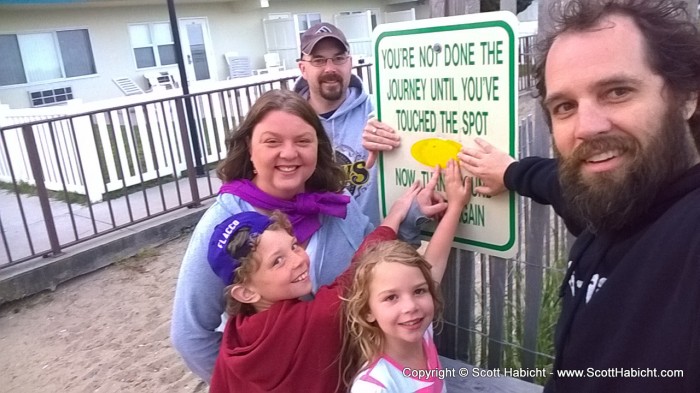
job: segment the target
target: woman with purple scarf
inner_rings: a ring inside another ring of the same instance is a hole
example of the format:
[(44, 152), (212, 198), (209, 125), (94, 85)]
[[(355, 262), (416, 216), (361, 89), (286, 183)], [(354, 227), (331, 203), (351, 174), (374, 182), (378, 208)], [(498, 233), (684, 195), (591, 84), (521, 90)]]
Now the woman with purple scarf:
[[(333, 150), (329, 139), (317, 115), (307, 101), (292, 91), (276, 90), (265, 93), (257, 100), (240, 126), (229, 138), (227, 156), (218, 167), (217, 174), (223, 183), (216, 201), (206, 212), (195, 228), (183, 260), (176, 289), (171, 330), (171, 340), (189, 368), (208, 383), (220, 345), (221, 332), (217, 331), (225, 307), (223, 299), (224, 283), (211, 269), (207, 261), (207, 247), (215, 226), (231, 215), (245, 211), (256, 211), (268, 214), (278, 209), (288, 216), (299, 244), (303, 245), (310, 257), (310, 274), (314, 292), (322, 285), (330, 284), (346, 268), (365, 236), (374, 229), (355, 201), (344, 191), (347, 176), (340, 166), (333, 161)], [(436, 199), (423, 197), (421, 209), (435, 212), (447, 206), (443, 202), (427, 207)], [(414, 216), (405, 222), (416, 222)]]

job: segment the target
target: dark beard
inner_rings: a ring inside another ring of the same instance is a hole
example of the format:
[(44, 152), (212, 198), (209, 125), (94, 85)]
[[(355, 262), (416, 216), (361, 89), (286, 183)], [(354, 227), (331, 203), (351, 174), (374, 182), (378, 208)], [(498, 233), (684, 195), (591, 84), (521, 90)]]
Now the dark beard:
[[(673, 109), (668, 109), (660, 130), (651, 137), (646, 148), (642, 147), (638, 140), (622, 135), (605, 135), (586, 141), (577, 147), (570, 158), (559, 157), (559, 179), (567, 209), (581, 224), (594, 233), (601, 230), (614, 231), (634, 224), (638, 219), (646, 214), (663, 185), (673, 181), (679, 175), (690, 167), (693, 161), (693, 146), (689, 146), (688, 125), (681, 113)], [(625, 167), (626, 173), (611, 173), (593, 174), (585, 180), (581, 172), (582, 158), (590, 156), (592, 152), (599, 152), (616, 149), (633, 158)]]
[[(338, 74), (334, 73), (330, 73), (321, 75), (318, 80), (319, 84), (319, 92), (322, 98), (328, 101), (334, 102), (340, 100), (343, 96), (343, 90), (345, 89), (342, 76)], [(325, 88), (323, 82), (338, 82), (338, 89), (329, 89)]]

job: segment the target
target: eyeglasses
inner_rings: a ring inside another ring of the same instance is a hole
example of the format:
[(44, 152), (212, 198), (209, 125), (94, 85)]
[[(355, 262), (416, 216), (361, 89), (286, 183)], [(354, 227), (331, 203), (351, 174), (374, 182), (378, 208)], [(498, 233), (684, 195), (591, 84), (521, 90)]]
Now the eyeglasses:
[(350, 59), (350, 55), (344, 54), (342, 55), (337, 55), (329, 58), (323, 57), (315, 57), (309, 60), (301, 59), (299, 60), (302, 61), (309, 62), (312, 66), (317, 67), (322, 67), (326, 66), (328, 60), (330, 60), (333, 65), (342, 65), (346, 63)]

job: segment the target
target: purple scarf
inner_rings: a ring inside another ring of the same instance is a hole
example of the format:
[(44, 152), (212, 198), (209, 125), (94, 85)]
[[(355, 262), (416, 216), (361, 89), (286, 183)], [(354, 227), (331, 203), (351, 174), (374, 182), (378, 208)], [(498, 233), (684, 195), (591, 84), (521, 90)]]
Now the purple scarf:
[(249, 180), (235, 180), (222, 184), (218, 194), (229, 193), (239, 197), (257, 208), (270, 211), (279, 210), (287, 215), (292, 225), (295, 235), (300, 243), (307, 241), (321, 226), (318, 215), (323, 214), (343, 218), (347, 215), (347, 205), (350, 201), (350, 196), (331, 192), (306, 192), (298, 194), (291, 200), (285, 200), (274, 197), (262, 191)]

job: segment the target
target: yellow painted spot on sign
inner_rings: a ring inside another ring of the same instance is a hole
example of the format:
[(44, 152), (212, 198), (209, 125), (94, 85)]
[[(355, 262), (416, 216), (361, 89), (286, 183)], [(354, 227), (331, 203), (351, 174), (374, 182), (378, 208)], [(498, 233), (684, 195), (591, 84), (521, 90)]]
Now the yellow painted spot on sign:
[(456, 141), (436, 138), (429, 138), (416, 142), (411, 148), (411, 155), (420, 163), (430, 167), (434, 167), (438, 164), (444, 169), (449, 159), (457, 159), (457, 155), (461, 148), (461, 144)]

